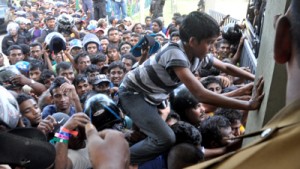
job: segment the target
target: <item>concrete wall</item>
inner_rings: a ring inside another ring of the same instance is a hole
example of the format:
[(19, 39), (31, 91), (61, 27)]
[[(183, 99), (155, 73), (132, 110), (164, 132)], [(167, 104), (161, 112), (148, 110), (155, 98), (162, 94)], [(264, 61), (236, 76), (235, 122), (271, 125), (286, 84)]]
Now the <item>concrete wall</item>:
[[(267, 4), (265, 14), (265, 21), (263, 25), (263, 31), (261, 41), (260, 51), (258, 59), (258, 64), (256, 73), (256, 77), (263, 76), (265, 81), (264, 89), (265, 95), (264, 100), (259, 111), (251, 111), (248, 116), (248, 120), (246, 128), (246, 133), (250, 133), (259, 129), (271, 119), (285, 104), (285, 98), (286, 84), (287, 80), (285, 66), (279, 65), (274, 62), (273, 55), (273, 47), (275, 36), (275, 29), (273, 25), (274, 21), (274, 16), (278, 14), (284, 14), (288, 5), (287, 4), (287, 0), (276, 1), (272, 0), (267, 0)], [(256, 138), (252, 138), (244, 140), (244, 145), (249, 143)]]

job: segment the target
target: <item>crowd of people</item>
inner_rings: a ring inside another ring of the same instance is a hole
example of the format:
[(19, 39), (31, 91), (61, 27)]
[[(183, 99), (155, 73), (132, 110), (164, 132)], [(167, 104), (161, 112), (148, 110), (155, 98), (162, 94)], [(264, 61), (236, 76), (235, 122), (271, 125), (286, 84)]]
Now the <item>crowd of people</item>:
[[(11, 20), (7, 27), (7, 35), (3, 38), (0, 59), (0, 89), (5, 97), (0, 97), (0, 163), (3, 167), (20, 168), (73, 168), (77, 169), (100, 168), (179, 169), (224, 155), (240, 148), (247, 120), (248, 110), (258, 109), (264, 96), (263, 89), (263, 78), (259, 78), (255, 86), (253, 82), (255, 77), (248, 68), (238, 66), (243, 47), (244, 37), (235, 24), (224, 31), (223, 26), (207, 14), (195, 11), (187, 15), (175, 13), (170, 24), (166, 24), (163, 17), (146, 16), (145, 23), (134, 23), (130, 17), (110, 16), (107, 20), (104, 16), (96, 20), (89, 10), (76, 10), (75, 6), (60, 2), (53, 3), (45, 2), (32, 2), (30, 6), (26, 3), (18, 9), (12, 8), (9, 16)], [(9, 62), (8, 66), (3, 62), (6, 55)]]

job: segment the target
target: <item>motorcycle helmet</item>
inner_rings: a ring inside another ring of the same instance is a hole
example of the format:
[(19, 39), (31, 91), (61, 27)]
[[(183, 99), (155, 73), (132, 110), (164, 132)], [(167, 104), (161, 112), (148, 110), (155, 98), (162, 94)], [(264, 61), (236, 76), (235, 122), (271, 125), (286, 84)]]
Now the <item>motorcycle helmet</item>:
[(92, 123), (96, 128), (99, 132), (100, 131), (107, 128), (112, 128), (115, 124), (124, 123), (124, 116), (123, 114), (117, 106), (107, 95), (101, 94), (96, 94), (88, 99), (85, 103), (84, 106), (84, 111), (90, 118)]
[(227, 40), (232, 44), (235, 44), (239, 43), (240, 39), (242, 36), (242, 32), (238, 25), (234, 23), (230, 23), (226, 25), (225, 25), (222, 31), (222, 37)]
[(74, 27), (75, 23), (75, 21), (73, 17), (67, 14), (63, 13), (64, 14), (59, 15), (57, 19), (58, 30), (59, 29), (66, 31), (69, 30), (73, 27)]
[(185, 113), (185, 111), (189, 108), (195, 107), (199, 102), (193, 95), (186, 87), (185, 85), (181, 85), (175, 89), (170, 95), (170, 99), (169, 97), (171, 109), (173, 110), (181, 116), (179, 117), (183, 120), (186, 120)]

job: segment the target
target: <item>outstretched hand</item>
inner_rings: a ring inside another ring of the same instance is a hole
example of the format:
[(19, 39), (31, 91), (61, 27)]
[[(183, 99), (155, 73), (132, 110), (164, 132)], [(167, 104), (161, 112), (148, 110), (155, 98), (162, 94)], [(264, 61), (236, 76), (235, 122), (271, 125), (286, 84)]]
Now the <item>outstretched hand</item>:
[(264, 81), (262, 75), (258, 80), (256, 85), (255, 86), (255, 90), (250, 101), (249, 102), (250, 106), (250, 110), (254, 110), (259, 109), (262, 101), (264, 97), (263, 86), (264, 88)]
[(122, 133), (118, 131), (114, 130), (109, 130), (111, 129), (104, 130), (98, 133), (95, 127), (90, 123), (88, 123), (85, 127), (86, 134), (87, 138), (87, 146), (89, 153), (90, 160), (94, 169), (117, 168), (128, 169), (129, 167), (129, 146)]

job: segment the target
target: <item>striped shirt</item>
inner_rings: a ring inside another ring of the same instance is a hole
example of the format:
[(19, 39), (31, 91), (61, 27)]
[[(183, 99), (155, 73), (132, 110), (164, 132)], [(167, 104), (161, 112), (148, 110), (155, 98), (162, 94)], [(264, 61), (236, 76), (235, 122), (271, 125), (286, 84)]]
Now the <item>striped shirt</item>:
[(171, 92), (181, 84), (182, 84), (179, 79), (176, 75), (173, 68), (176, 67), (180, 67), (189, 68), (193, 72), (197, 71), (200, 67), (207, 68), (212, 66), (213, 60), (213, 56), (208, 56), (201, 62), (199, 58), (197, 57), (194, 58), (192, 64), (189, 60), (183, 48), (183, 44), (181, 42), (177, 43), (173, 43), (161, 51), (147, 59), (144, 63), (135, 69), (127, 73), (123, 80), (121, 86), (133, 91), (139, 92), (144, 94), (146, 101), (152, 104), (156, 105), (160, 104), (163, 100), (167, 99), (169, 93)]

